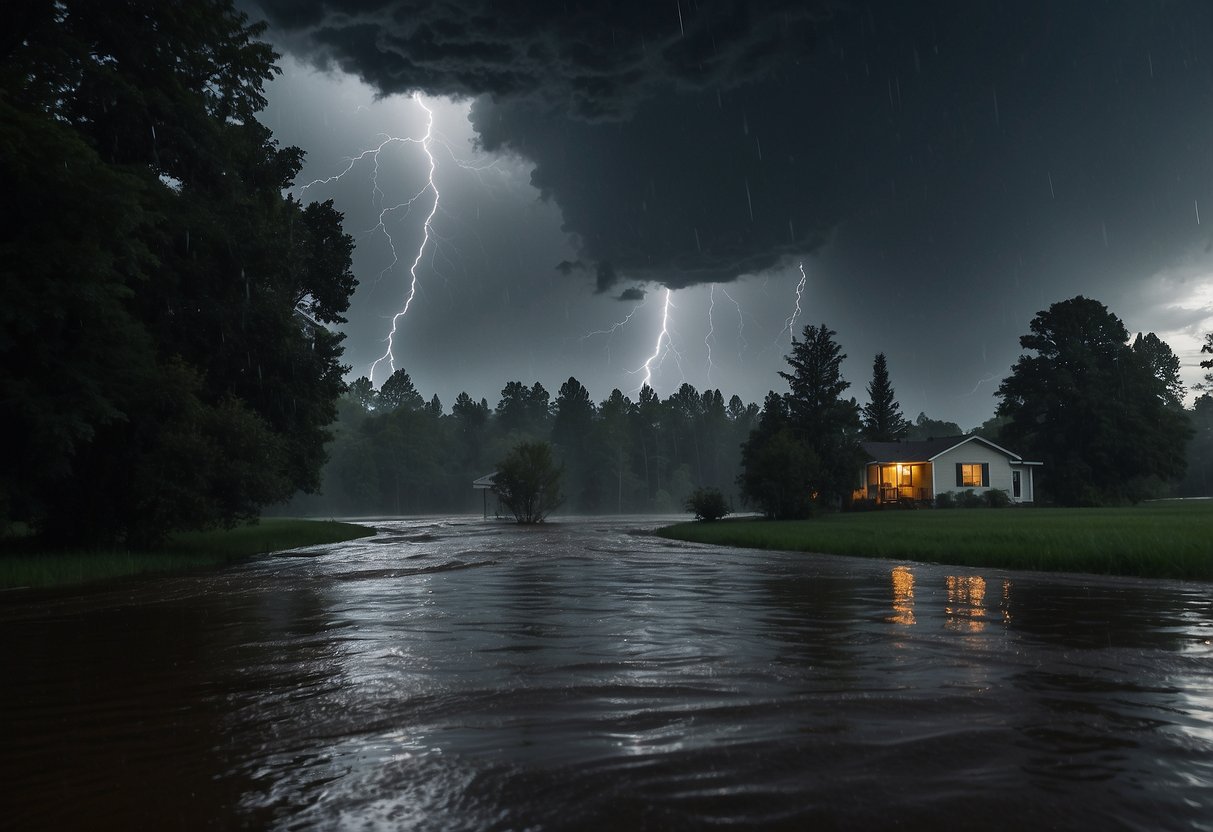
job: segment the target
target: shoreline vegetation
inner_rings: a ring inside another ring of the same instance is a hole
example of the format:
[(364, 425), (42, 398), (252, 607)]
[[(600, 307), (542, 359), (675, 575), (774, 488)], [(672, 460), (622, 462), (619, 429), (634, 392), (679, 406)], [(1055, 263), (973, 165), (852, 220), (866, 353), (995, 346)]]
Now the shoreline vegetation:
[(16, 538), (0, 542), (0, 589), (67, 587), (108, 579), (216, 567), (258, 555), (315, 545), (340, 542), (375, 535), (374, 527), (328, 520), (311, 520), (287, 518), (264, 518), (255, 524), (201, 532), (184, 532), (171, 535), (164, 544), (149, 552), (111, 551), (38, 551), (32, 538)]
[(1071, 572), (1151, 578), (1213, 581), (1213, 501), (1161, 501), (1131, 507), (1109, 508), (1022, 508), (855, 512), (823, 515), (809, 520), (776, 521), (757, 518), (741, 518), (708, 523), (690, 521), (656, 530), (663, 537), (697, 543), (915, 561), (984, 568)]

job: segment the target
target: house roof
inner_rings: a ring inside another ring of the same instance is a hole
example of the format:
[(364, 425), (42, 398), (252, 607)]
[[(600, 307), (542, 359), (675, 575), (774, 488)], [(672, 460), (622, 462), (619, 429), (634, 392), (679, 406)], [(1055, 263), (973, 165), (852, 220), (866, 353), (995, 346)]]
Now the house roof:
[(917, 441), (885, 442), (861, 442), (862, 448), (872, 462), (886, 463), (931, 461), (943, 453), (968, 442), (978, 442), (1006, 455), (1013, 462), (1021, 462), (1020, 456), (981, 437), (974, 435), (964, 435)]

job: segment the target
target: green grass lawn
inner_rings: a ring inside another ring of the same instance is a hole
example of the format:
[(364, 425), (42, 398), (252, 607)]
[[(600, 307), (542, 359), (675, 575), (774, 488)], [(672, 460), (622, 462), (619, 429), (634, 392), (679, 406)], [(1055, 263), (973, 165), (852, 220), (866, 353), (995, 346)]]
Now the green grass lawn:
[(661, 536), (696, 542), (748, 547), (902, 559), (971, 566), (1203, 580), (1213, 580), (1213, 501), (1166, 501), (1125, 508), (1074, 509), (1032, 508), (925, 510), (830, 514), (803, 521), (738, 519), (709, 523), (683, 523), (658, 530)]
[(196, 568), (211, 567), (254, 555), (319, 544), (338, 542), (376, 534), (374, 528), (355, 524), (282, 518), (267, 518), (255, 525), (203, 532), (180, 533), (172, 536), (160, 549), (148, 552), (111, 551), (30, 551), (30, 540), (10, 541), (0, 548), (0, 588), (64, 586), (145, 573), (181, 571)]

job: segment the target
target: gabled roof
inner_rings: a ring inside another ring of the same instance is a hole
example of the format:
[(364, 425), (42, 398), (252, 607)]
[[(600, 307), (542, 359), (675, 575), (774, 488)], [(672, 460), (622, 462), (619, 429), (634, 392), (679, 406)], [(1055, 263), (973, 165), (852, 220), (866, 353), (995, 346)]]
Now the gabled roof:
[(1013, 462), (1022, 461), (1020, 456), (990, 441), (975, 435), (964, 435), (917, 441), (887, 442), (864, 442), (860, 445), (872, 462), (886, 463), (931, 461), (942, 454), (968, 442), (977, 442), (1005, 455)]

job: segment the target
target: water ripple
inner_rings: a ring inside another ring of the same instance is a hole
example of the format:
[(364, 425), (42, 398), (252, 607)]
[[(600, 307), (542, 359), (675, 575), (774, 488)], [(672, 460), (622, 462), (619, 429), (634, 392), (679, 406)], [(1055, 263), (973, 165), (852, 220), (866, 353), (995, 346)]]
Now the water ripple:
[(5, 597), (0, 616), (6, 684), (0, 687), (5, 739), (0, 776), (18, 796), (6, 820), (22, 827), (211, 825), (295, 829), (651, 829), (951, 826), (978, 815), (984, 827), (1210, 829), (1213, 801), (1213, 604), (1204, 585), (972, 570), (898, 562), (696, 546), (655, 539), (640, 518), (559, 523), (535, 529), (455, 518), (377, 521), (377, 537), (268, 557), (211, 575), (149, 579), (97, 590)]

